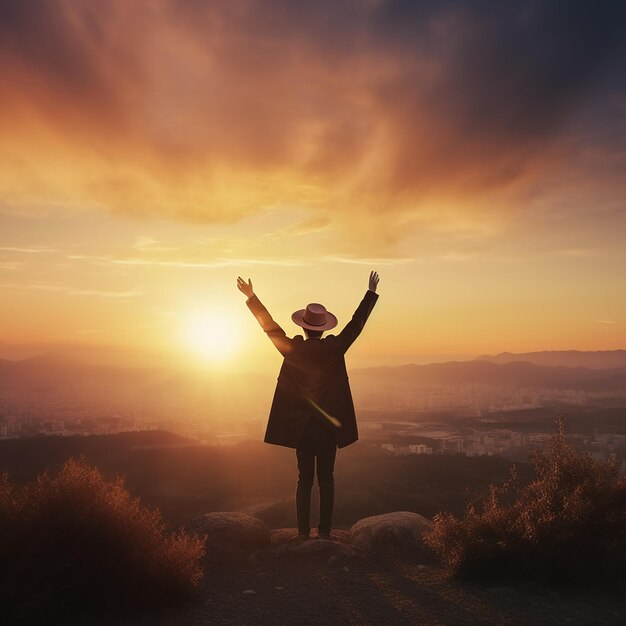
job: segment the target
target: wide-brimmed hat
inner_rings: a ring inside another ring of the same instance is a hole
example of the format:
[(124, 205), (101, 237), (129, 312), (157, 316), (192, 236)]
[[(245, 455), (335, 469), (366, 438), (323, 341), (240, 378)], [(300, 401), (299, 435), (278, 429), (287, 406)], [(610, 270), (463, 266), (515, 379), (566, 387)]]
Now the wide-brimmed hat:
[(324, 306), (318, 303), (309, 303), (306, 308), (296, 311), (292, 315), (292, 320), (299, 326), (311, 330), (328, 330), (334, 328), (337, 324), (337, 319), (335, 315), (326, 310)]

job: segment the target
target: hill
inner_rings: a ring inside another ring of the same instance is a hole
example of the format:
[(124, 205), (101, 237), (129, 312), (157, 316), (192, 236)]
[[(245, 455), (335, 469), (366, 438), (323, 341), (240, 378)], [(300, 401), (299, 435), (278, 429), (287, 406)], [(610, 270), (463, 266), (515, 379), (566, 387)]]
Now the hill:
[[(293, 551), (290, 556), (234, 559), (208, 565), (196, 598), (187, 605), (107, 618), (95, 615), (88, 623), (132, 626), (215, 623), (277, 623), (336, 624), (374, 623), (519, 624), (590, 623), (619, 624), (624, 610), (623, 593), (609, 590), (576, 592), (574, 596), (550, 590), (537, 583), (513, 586), (509, 583), (469, 584), (447, 580), (444, 569), (432, 560), (390, 555), (373, 558), (348, 558), (317, 550), (313, 539), (310, 552)], [(251, 505), (272, 529), (293, 526), (293, 491), (296, 475), (294, 451), (253, 442), (221, 447), (198, 446), (194, 440), (156, 431), (85, 437), (42, 437), (0, 441), (0, 472), (9, 471), (15, 482), (25, 482), (44, 469), (56, 471), (66, 457), (82, 454), (110, 478), (124, 473), (130, 493), (141, 497), (144, 504), (159, 507), (169, 525), (179, 526), (208, 511), (227, 511)], [(442, 510), (460, 513), (471, 496), (507, 478), (511, 464), (499, 458), (429, 457), (396, 457), (360, 443), (340, 452), (336, 463), (337, 526), (347, 528), (363, 517), (393, 511), (413, 511), (429, 517)], [(518, 466), (521, 480), (529, 479), (526, 466)]]
[[(274, 527), (294, 525), (294, 508), (293, 499), (297, 475), (294, 450), (251, 441), (229, 446), (200, 446), (193, 440), (163, 432), (149, 431), (114, 435), (47, 437), (0, 440), (0, 473), (7, 470), (13, 483), (22, 483), (31, 480), (44, 470), (57, 471), (68, 457), (84, 455), (88, 462), (98, 467), (108, 479), (124, 474), (130, 492), (141, 497), (147, 505), (160, 508), (166, 521), (174, 526), (207, 511), (250, 509)], [(338, 452), (335, 478), (337, 498), (335, 519), (338, 527), (348, 527), (362, 517), (397, 510), (408, 510), (431, 516), (444, 509), (460, 513), (470, 492), (482, 492), (493, 480), (506, 480), (512, 463), (497, 457), (469, 458), (458, 456), (396, 456), (378, 448), (360, 442)]]
[(386, 382), (398, 384), (409, 384), (417, 386), (438, 385), (463, 385), (474, 384), (494, 386), (509, 386), (517, 388), (530, 388), (567, 389), (586, 391), (623, 391), (626, 387), (626, 367), (607, 369), (595, 369), (579, 367), (551, 366), (539, 365), (523, 361), (498, 364), (483, 359), (473, 361), (459, 361), (418, 365), (413, 364), (393, 367), (378, 367), (353, 370), (351, 379), (358, 382)]
[(345, 559), (313, 555), (286, 559), (236, 563), (209, 570), (201, 584), (197, 601), (180, 609), (154, 611), (139, 617), (96, 623), (100, 626), (192, 626), (203, 624), (260, 624), (339, 625), (376, 624), (473, 626), (477, 624), (495, 626), (578, 624), (622, 625), (625, 606), (623, 590), (583, 590), (573, 594), (558, 592), (538, 584), (513, 585), (509, 583), (469, 584), (447, 580), (442, 568), (422, 560), (396, 559)]
[(258, 405), (260, 398), (266, 401), (272, 390), (271, 382), (275, 380), (274, 376), (261, 376), (245, 372), (238, 374), (237, 394), (233, 394), (233, 374), (212, 370), (176, 369), (164, 363), (162, 367), (145, 367), (105, 365), (92, 364), (75, 358), (56, 354), (45, 354), (21, 360), (0, 359), (0, 398), (8, 399), (17, 404), (29, 404), (35, 402), (48, 406), (56, 402), (61, 406), (77, 400), (106, 406), (148, 408), (153, 415), (168, 409), (200, 409), (208, 414), (219, 416), (233, 409), (250, 411)]
[(522, 353), (503, 352), (496, 355), (482, 355), (477, 357), (476, 361), (487, 361), (492, 363), (501, 364), (523, 361), (546, 366), (583, 367), (590, 369), (609, 369), (626, 367), (626, 350), (584, 351), (569, 350), (567, 351), (541, 351)]
[[(375, 381), (417, 385), (454, 385), (475, 384), (495, 386), (527, 387), (589, 391), (618, 391), (626, 389), (626, 350), (603, 352), (544, 352), (521, 354), (504, 353), (492, 357), (485, 355), (471, 361), (455, 361), (422, 365), (411, 364), (398, 366), (374, 367), (351, 370), (351, 379), (358, 383)], [(84, 394), (110, 394), (121, 399), (149, 398), (154, 402), (170, 401), (174, 398), (192, 398), (208, 410), (217, 410), (235, 401), (230, 394), (232, 374), (209, 371), (177, 371), (166, 367), (150, 368), (94, 365), (57, 355), (43, 355), (19, 361), (0, 359), (0, 393), (44, 391), (48, 394), (74, 392)], [(245, 392), (237, 401), (249, 400), (252, 407), (260, 397), (266, 398), (273, 388), (274, 377), (246, 372), (237, 374), (239, 383), (245, 379)]]

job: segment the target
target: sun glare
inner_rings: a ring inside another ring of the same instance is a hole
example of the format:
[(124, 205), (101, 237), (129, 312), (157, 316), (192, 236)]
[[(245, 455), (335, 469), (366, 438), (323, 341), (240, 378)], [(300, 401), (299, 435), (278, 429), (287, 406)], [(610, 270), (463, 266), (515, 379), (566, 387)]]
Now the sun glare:
[(181, 335), (184, 346), (198, 356), (212, 362), (220, 362), (227, 361), (236, 353), (238, 346), (238, 337), (232, 319), (226, 314), (196, 312), (182, 316)]

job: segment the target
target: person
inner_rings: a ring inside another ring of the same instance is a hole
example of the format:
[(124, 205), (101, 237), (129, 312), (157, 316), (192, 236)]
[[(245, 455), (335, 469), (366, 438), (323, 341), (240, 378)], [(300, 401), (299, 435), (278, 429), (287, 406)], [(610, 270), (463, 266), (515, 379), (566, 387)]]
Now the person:
[(271, 407), (264, 439), (266, 443), (295, 448), (299, 475), (296, 493), (296, 510), (299, 538), (306, 541), (310, 536), (310, 505), (314, 474), (316, 469), (320, 503), (318, 537), (330, 539), (334, 502), (334, 467), (337, 449), (350, 445), (359, 439), (356, 418), (344, 356), (361, 332), (379, 296), (377, 292), (379, 277), (377, 272), (371, 271), (369, 279), (368, 289), (350, 321), (339, 334), (322, 337), (323, 333), (337, 326), (337, 318), (320, 303), (312, 303), (292, 314), (292, 320), (303, 329), (306, 339), (299, 335), (289, 338), (284, 331), (274, 320), (254, 292), (251, 280), (236, 279), (238, 288), (247, 298), (246, 303), (267, 335), (284, 358), (280, 371)]

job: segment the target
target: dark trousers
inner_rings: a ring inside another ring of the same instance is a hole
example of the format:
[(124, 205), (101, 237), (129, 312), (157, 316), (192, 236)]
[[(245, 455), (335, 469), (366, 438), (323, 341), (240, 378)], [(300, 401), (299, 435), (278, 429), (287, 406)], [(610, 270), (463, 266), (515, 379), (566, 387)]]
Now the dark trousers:
[(317, 477), (320, 501), (320, 516), (318, 529), (319, 533), (330, 533), (334, 501), (334, 478), (333, 473), (337, 447), (332, 432), (316, 418), (311, 418), (296, 450), (299, 474), (296, 496), (297, 521), (299, 533), (308, 534), (310, 530), (311, 495), (315, 470), (315, 465), (317, 460)]

